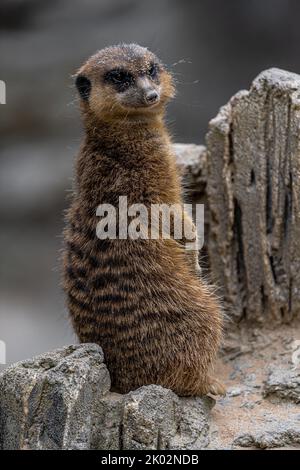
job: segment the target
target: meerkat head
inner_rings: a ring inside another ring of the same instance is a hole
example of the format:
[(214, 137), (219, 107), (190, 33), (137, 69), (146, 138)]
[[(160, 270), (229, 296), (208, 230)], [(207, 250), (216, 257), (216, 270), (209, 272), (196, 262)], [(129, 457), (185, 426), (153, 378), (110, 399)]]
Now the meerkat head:
[(101, 50), (89, 59), (80, 69), (76, 77), (76, 86), (80, 96), (82, 109), (87, 112), (92, 112), (95, 117), (112, 119), (124, 116), (128, 117), (147, 114), (149, 116), (162, 112), (165, 105), (174, 95), (174, 87), (172, 78), (158, 58), (146, 48), (133, 44), (126, 45), (122, 45), (109, 47)]

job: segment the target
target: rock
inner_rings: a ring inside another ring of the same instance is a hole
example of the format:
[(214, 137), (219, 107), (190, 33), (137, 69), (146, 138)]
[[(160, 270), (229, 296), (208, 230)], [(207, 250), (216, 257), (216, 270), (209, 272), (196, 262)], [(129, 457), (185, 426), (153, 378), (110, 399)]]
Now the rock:
[(100, 399), (96, 405), (92, 423), (92, 433), (90, 445), (89, 449), (110, 450), (119, 450), (123, 448), (122, 438), (123, 432), (123, 420), (124, 400), (124, 396), (116, 393), (110, 392)]
[(208, 434), (209, 430), (208, 417), (210, 409), (214, 402), (208, 398), (204, 399), (198, 398), (178, 398), (174, 393), (159, 386), (151, 385), (146, 387), (142, 387), (136, 391), (129, 393), (125, 399), (123, 419), (123, 449), (133, 449), (137, 450), (146, 449), (199, 449), (207, 447), (209, 441)]
[(243, 391), (240, 387), (235, 387), (237, 388), (232, 388), (232, 389), (228, 391), (227, 395), (230, 397), (236, 397), (241, 395)]
[(240, 342), (239, 338), (233, 339), (228, 339), (227, 337), (225, 341), (224, 339), (224, 343), (221, 350), (222, 355), (226, 357), (227, 360), (232, 360), (241, 355), (242, 355), (242, 346)]
[(242, 434), (234, 439), (233, 446), (248, 447), (253, 447), (263, 449), (298, 445), (300, 442), (300, 422), (295, 419), (286, 421), (279, 420), (274, 417), (270, 423), (264, 423), (264, 425), (258, 428), (253, 425), (253, 431)]
[(164, 449), (169, 448), (170, 440), (176, 433), (180, 425), (181, 413), (181, 409), (178, 397), (171, 391), (155, 385), (150, 385), (129, 393), (126, 397), (124, 403), (123, 428), (123, 449), (133, 449), (137, 450), (146, 449)]
[(203, 194), (205, 192), (207, 177), (207, 156), (206, 147), (202, 145), (188, 144), (174, 144), (174, 148), (176, 155), (176, 161), (181, 174), (183, 176), (184, 186), (188, 188), (189, 193)]
[(7, 449), (80, 449), (89, 448), (91, 435), (91, 425), (94, 408), (103, 395), (107, 393), (110, 387), (110, 379), (108, 371), (103, 361), (104, 357), (101, 348), (93, 344), (87, 344), (83, 346), (72, 345), (38, 357), (34, 359), (21, 362), (7, 369), (0, 378), (0, 448)]
[(252, 410), (255, 406), (255, 403), (248, 401), (243, 403), (240, 406), (240, 408), (244, 408)]
[(300, 138), (299, 134), (300, 120), (300, 76), (277, 69), (263, 71), (254, 81), (250, 90), (238, 92), (210, 123), (207, 138), (207, 193), (209, 205), (209, 256), (213, 279), (221, 286), (227, 308), (233, 318), (238, 322), (243, 319), (258, 323), (283, 322), (299, 316), (300, 308), (300, 215), (298, 209), (298, 200), (300, 192)]
[[(205, 146), (192, 144), (174, 144), (174, 149), (176, 156), (176, 161), (182, 180), (183, 194), (185, 202), (191, 204), (204, 204), (204, 239), (200, 238), (204, 245), (201, 250), (201, 258), (207, 258), (207, 249), (206, 242), (209, 238), (209, 219), (207, 199), (206, 189), (207, 177), (207, 152)], [(206, 262), (203, 267), (206, 267)]]
[(203, 398), (181, 398), (180, 401), (182, 408), (180, 425), (177, 433), (171, 441), (170, 448), (176, 449), (199, 450), (208, 446), (210, 440), (209, 433), (209, 423), (210, 409), (214, 406), (215, 402), (212, 398), (207, 397)]
[(0, 375), (0, 449), (106, 449), (110, 450), (167, 449), (199, 449), (207, 447), (209, 440), (209, 413), (214, 401), (209, 398), (179, 398), (171, 391), (156, 385), (144, 386), (125, 395), (110, 392), (110, 379), (101, 348), (93, 343), (69, 346), (13, 365)]
[(288, 370), (281, 368), (275, 368), (270, 372), (264, 384), (264, 388), (263, 393), (264, 397), (282, 399), (296, 403), (300, 403), (300, 370)]

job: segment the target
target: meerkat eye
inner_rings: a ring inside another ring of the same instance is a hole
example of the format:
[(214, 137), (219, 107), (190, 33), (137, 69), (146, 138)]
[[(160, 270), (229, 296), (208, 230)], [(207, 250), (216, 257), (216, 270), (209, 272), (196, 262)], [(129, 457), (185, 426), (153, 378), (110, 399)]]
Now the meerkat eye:
[(148, 71), (148, 75), (152, 78), (153, 78), (153, 79), (157, 77), (158, 73), (158, 65), (153, 63), (153, 64), (150, 65), (150, 67)]
[(111, 83), (117, 86), (120, 91), (122, 91), (128, 87), (132, 84), (134, 80), (132, 75), (128, 72), (123, 70), (112, 70), (106, 73), (104, 78), (106, 82)]
[(122, 72), (115, 71), (110, 73), (110, 80), (114, 83), (118, 84), (124, 82), (126, 78), (126, 75)]

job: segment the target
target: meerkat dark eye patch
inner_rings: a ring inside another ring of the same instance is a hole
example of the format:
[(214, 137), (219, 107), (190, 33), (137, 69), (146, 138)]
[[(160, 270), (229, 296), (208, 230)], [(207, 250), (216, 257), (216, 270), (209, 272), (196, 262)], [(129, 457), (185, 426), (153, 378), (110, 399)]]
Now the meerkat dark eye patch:
[(75, 84), (80, 95), (83, 100), (88, 101), (90, 94), (91, 88), (91, 84), (90, 80), (86, 77), (82, 75), (80, 75), (76, 77)]
[(148, 75), (153, 79), (157, 78), (159, 70), (159, 68), (158, 64), (152, 63), (149, 68), (147, 72)]
[(108, 71), (104, 76), (104, 81), (113, 85), (116, 87), (117, 91), (121, 92), (124, 91), (130, 86), (134, 83), (134, 78), (131, 73), (125, 70), (119, 69), (115, 69)]

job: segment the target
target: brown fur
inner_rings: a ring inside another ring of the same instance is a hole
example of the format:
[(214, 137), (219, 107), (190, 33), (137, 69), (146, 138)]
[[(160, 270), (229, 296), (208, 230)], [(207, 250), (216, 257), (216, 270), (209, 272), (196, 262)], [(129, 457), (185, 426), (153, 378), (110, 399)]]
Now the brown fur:
[(71, 206), (68, 212), (65, 234), (66, 246), (64, 256), (64, 285), (68, 300), (68, 306), (74, 327), (81, 342), (96, 342), (103, 348), (107, 365), (111, 375), (113, 389), (125, 393), (140, 386), (153, 383), (170, 388), (180, 395), (199, 395), (207, 393), (223, 393), (223, 386), (210, 375), (221, 339), (222, 317), (217, 300), (193, 267), (184, 245), (175, 240), (99, 240), (95, 230), (99, 219), (96, 215), (96, 208), (101, 202), (117, 205), (119, 196), (127, 195), (129, 204), (142, 203), (149, 207), (151, 203), (182, 203), (181, 186), (169, 137), (163, 121), (165, 104), (174, 94), (172, 79), (160, 63), (158, 75), (151, 86), (160, 91), (160, 101), (154, 106), (126, 106), (126, 99), (131, 100), (141, 90), (134, 90), (118, 94), (112, 85), (102, 82), (103, 74), (109, 69), (122, 66), (136, 77), (143, 76), (150, 62), (158, 59), (146, 49), (135, 45), (121, 45), (102, 50), (88, 60), (78, 73), (91, 80), (90, 98), (81, 100), (86, 135), (78, 158), (76, 170), (76, 185)]

